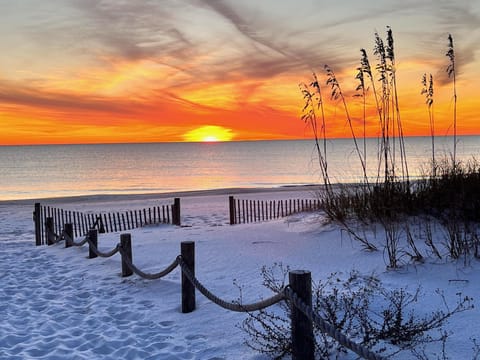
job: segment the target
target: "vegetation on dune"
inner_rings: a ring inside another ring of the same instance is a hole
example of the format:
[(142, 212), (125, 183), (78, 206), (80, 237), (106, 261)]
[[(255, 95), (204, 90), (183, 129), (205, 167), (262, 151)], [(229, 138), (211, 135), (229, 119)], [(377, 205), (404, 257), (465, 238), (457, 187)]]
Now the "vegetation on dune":
[[(377, 175), (376, 179), (369, 179), (366, 170), (367, 152), (365, 139), (363, 149), (359, 146), (345, 96), (331, 67), (325, 64), (326, 80), (325, 85), (331, 89), (331, 99), (339, 101), (344, 112), (356, 153), (358, 154), (362, 181), (358, 186), (332, 186), (328, 172), (326, 139), (328, 135), (326, 131), (327, 123), (323, 109), (324, 105), (321, 96), (321, 87), (317, 74), (313, 75), (314, 80), (310, 85), (300, 84), (305, 101), (302, 119), (313, 128), (326, 191), (319, 194), (323, 202), (325, 212), (330, 219), (341, 224), (352, 237), (362, 242), (366, 249), (377, 250), (379, 246), (373, 243), (359, 231), (359, 225), (371, 227), (380, 226), (384, 234), (384, 241), (381, 245), (388, 255), (388, 268), (397, 268), (403, 264), (404, 255), (412, 255), (416, 261), (424, 259), (409, 225), (413, 217), (422, 217), (424, 226), (431, 226), (433, 221), (445, 230), (447, 240), (442, 244), (447, 253), (443, 255), (438, 246), (428, 240), (429, 247), (437, 257), (449, 256), (454, 259), (464, 256), (466, 261), (473, 255), (478, 257), (480, 212), (480, 164), (474, 159), (464, 164), (457, 160), (457, 105), (455, 55), (453, 36), (449, 34), (446, 55), (449, 61), (446, 71), (453, 84), (453, 150), (450, 158), (438, 159), (435, 155), (434, 84), (432, 75), (423, 74), (421, 95), (425, 95), (431, 139), (432, 155), (429, 170), (421, 180), (411, 181), (409, 174), (397, 86), (397, 78), (393, 32), (388, 26), (385, 40), (376, 32), (373, 52), (377, 61), (374, 74), (366, 50), (361, 48), (361, 56), (356, 78), (359, 82), (356, 96), (363, 98), (363, 129), (366, 122), (366, 96), (373, 96), (378, 118), (379, 136)], [(409, 250), (398, 248), (401, 238), (406, 239)], [(317, 126), (317, 109), (322, 109), (320, 132)], [(323, 142), (323, 148), (317, 145)]]
[[(371, 251), (383, 250), (388, 269), (396, 269), (409, 262), (423, 262), (428, 258), (462, 260), (466, 263), (480, 257), (480, 163), (474, 159), (461, 163), (457, 157), (457, 105), (455, 55), (453, 37), (449, 34), (447, 56), (450, 61), (446, 71), (453, 84), (453, 152), (449, 158), (438, 159), (435, 154), (434, 77), (425, 73), (421, 80), (427, 108), (431, 139), (431, 160), (423, 177), (414, 181), (410, 180), (397, 87), (397, 79), (393, 33), (388, 26), (385, 42), (376, 32), (374, 50), (377, 61), (374, 74), (366, 50), (362, 49), (356, 76), (358, 83), (355, 96), (362, 98), (363, 148), (359, 143), (348, 107), (347, 99), (332, 68), (325, 64), (326, 86), (331, 89), (330, 98), (339, 102), (344, 113), (358, 159), (361, 182), (355, 185), (332, 184), (329, 174), (327, 147), (328, 126), (321, 82), (314, 71), (311, 83), (300, 83), (300, 89), (305, 102), (302, 118), (312, 128), (324, 189), (319, 195), (327, 218), (339, 224), (354, 239), (360, 241), (364, 248)], [(448, 318), (455, 314), (472, 308), (471, 299), (460, 294), (454, 309), (437, 310), (429, 314), (417, 315), (415, 308), (421, 289), (411, 292), (404, 289), (387, 290), (375, 276), (362, 276), (354, 271), (346, 278), (334, 273), (326, 281), (314, 284), (313, 307), (323, 318), (361, 344), (388, 357), (407, 351), (419, 359), (427, 359), (426, 346), (434, 341), (441, 344), (434, 358), (447, 359), (446, 344), (448, 333), (442, 328)], [(266, 310), (250, 314), (241, 326), (248, 336), (247, 345), (259, 351), (279, 359), (291, 353), (289, 319), (290, 307), (285, 303), (281, 303), (281, 312)], [(367, 177), (366, 121), (366, 96), (372, 96), (378, 118), (379, 136), (376, 165), (377, 175), (374, 179)], [(288, 268), (276, 263), (272, 268), (262, 268), (264, 285), (275, 293), (285, 287)], [(322, 358), (336, 358), (347, 351), (316, 328), (315, 334), (316, 352)], [(480, 345), (473, 339), (474, 359), (480, 354)], [(443, 294), (439, 292), (442, 302), (446, 304)]]

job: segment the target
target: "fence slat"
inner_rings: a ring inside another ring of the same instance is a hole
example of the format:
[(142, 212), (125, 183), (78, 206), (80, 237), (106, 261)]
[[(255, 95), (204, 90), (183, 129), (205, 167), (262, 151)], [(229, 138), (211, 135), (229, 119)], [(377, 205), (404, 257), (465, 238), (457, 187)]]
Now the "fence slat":
[(104, 221), (103, 222), (105, 230), (106, 233), (112, 232), (111, 231), (108, 226), (107, 215), (107, 213), (104, 213), (103, 216)]
[(61, 219), (57, 219), (59, 220), (59, 223), (64, 224), (66, 221), (66, 215), (64, 210), (62, 208), (60, 213), (61, 215)]
[(127, 210), (125, 214), (126, 220), (126, 226), (127, 230), (131, 230), (133, 228), (130, 225), (130, 223), (129, 214)]
[(245, 208), (245, 200), (242, 200), (242, 209), (243, 219), (243, 223), (246, 223)]
[(120, 216), (120, 212), (119, 214), (118, 212), (113, 214), (116, 219), (116, 223), (118, 224), (118, 231), (122, 231), (121, 221)]
[(122, 213), (121, 216), (122, 217), (123, 229), (126, 230), (126, 225), (124, 213)]

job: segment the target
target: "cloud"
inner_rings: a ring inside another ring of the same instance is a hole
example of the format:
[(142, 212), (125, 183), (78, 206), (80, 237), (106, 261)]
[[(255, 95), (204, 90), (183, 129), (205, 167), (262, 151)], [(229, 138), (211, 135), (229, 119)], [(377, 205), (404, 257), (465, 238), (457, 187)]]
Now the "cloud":
[(49, 111), (54, 112), (58, 111), (74, 113), (81, 112), (79, 113), (96, 112), (119, 115), (134, 114), (136, 107), (131, 103), (123, 101), (119, 103), (118, 99), (106, 98), (93, 95), (92, 96), (78, 95), (70, 93), (60, 93), (45, 91), (37, 88), (33, 88), (8, 82), (2, 81), (0, 84), (0, 102), (3, 106), (12, 105), (16, 107), (22, 107), (39, 109), (43, 111)]
[(169, 53), (182, 52), (185, 47), (192, 46), (188, 40), (176, 26), (172, 23), (170, 13), (164, 10), (164, 6), (159, 2), (145, 1), (140, 2), (84, 0), (73, 0), (73, 4), (84, 13), (84, 19), (89, 25), (90, 31), (86, 31), (89, 38), (93, 38), (107, 48), (113, 51), (118, 55), (128, 60), (138, 60)]

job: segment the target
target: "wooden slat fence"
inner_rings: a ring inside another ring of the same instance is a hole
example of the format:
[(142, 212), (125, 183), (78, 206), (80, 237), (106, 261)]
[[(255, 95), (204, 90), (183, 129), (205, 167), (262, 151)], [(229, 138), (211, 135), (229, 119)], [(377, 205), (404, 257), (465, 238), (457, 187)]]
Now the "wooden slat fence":
[(173, 204), (167, 204), (150, 207), (142, 209), (121, 211), (122, 212), (109, 212), (87, 213), (62, 209), (51, 206), (43, 205), (36, 203), (33, 218), (35, 226), (36, 245), (44, 245), (47, 243), (46, 230), (46, 218), (53, 218), (53, 230), (55, 234), (62, 234), (64, 224), (69, 223), (73, 224), (73, 233), (74, 237), (78, 237), (85, 236), (90, 229), (97, 229), (101, 233), (106, 233), (129, 230), (153, 224), (167, 224), (180, 225), (180, 199), (176, 198)]
[(232, 225), (236, 224), (257, 222), (277, 219), (301, 212), (317, 210), (321, 208), (321, 201), (317, 199), (298, 199), (276, 200), (261, 200), (235, 199), (232, 195), (229, 198), (229, 204), (230, 224)]

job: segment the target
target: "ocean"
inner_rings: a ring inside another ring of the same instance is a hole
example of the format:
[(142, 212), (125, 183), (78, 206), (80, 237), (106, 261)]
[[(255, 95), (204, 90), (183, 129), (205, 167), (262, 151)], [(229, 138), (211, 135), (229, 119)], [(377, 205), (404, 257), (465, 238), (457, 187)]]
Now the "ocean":
[[(85, 195), (158, 193), (229, 188), (259, 188), (317, 184), (322, 182), (313, 140), (292, 140), (288, 141), (260, 141), (242, 142), (117, 144), (17, 146), (0, 146), (0, 200), (33, 199)], [(328, 140), (327, 155), (330, 176), (333, 182), (351, 183), (361, 181), (362, 175), (359, 159), (352, 141), (348, 139)], [(431, 139), (427, 137), (408, 137), (405, 141), (410, 177), (420, 177), (431, 159)], [(465, 161), (475, 158), (480, 160), (480, 136), (460, 136), (457, 140), (457, 159)], [(367, 139), (367, 169), (370, 178), (376, 178), (378, 163), (378, 139)], [(453, 151), (453, 137), (436, 137), (436, 158), (450, 157)], [(359, 139), (359, 146), (363, 150), (363, 139)]]

